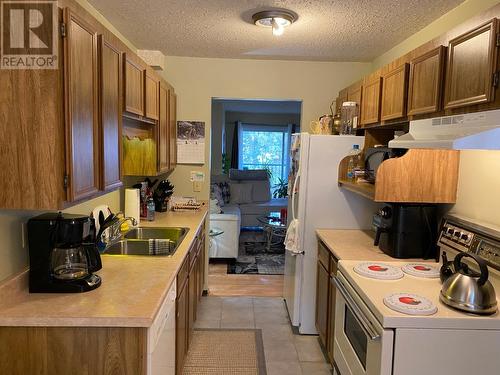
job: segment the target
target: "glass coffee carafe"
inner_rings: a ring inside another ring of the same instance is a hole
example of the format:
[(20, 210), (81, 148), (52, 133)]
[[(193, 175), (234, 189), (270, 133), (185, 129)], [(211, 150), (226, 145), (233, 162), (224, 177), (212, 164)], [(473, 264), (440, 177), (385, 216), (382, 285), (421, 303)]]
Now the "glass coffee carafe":
[(57, 247), (52, 250), (51, 257), (51, 271), (54, 278), (61, 280), (74, 280), (83, 278), (89, 275), (89, 269), (87, 252), (84, 246), (78, 246), (74, 247), (70, 247), (66, 248), (62, 247)]

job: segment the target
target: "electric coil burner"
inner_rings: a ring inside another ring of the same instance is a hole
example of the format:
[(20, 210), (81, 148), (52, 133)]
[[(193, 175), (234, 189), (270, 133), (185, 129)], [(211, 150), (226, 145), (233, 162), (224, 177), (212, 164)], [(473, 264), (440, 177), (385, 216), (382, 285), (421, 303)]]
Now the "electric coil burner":
[(382, 280), (396, 280), (401, 278), (404, 276), (402, 271), (399, 267), (395, 267), (390, 265), (386, 263), (374, 262), (364, 262), (360, 263), (354, 267), (354, 271), (360, 275), (369, 278), (377, 279)]

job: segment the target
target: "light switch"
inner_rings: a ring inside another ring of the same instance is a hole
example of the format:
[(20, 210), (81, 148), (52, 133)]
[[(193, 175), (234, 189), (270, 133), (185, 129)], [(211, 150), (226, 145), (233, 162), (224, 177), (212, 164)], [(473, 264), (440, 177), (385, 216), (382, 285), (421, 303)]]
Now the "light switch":
[(193, 181), (193, 191), (196, 192), (201, 192), (202, 186), (202, 182), (198, 181)]

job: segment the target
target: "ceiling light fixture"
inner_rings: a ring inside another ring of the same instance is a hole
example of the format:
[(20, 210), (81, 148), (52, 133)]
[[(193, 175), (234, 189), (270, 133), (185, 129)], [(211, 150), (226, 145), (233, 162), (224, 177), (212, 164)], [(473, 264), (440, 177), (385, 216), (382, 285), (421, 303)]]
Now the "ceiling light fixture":
[(289, 26), (298, 19), (295, 14), (287, 10), (271, 10), (269, 11), (264, 11), (256, 13), (252, 17), (255, 25), (263, 27), (272, 28), (273, 35), (278, 36), (282, 35), (285, 27)]

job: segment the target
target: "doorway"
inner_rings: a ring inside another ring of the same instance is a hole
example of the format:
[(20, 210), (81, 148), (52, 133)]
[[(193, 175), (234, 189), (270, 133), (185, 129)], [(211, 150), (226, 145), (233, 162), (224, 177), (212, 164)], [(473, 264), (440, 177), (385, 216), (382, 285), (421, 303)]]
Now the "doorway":
[(282, 296), (284, 265), (284, 237), (286, 230), (286, 217), (288, 206), (288, 175), (290, 164), (289, 152), (291, 135), (300, 131), (302, 101), (298, 100), (263, 100), (212, 98), (211, 174), (210, 231), (209, 267), (208, 286), (210, 295), (223, 296)]

